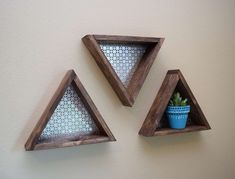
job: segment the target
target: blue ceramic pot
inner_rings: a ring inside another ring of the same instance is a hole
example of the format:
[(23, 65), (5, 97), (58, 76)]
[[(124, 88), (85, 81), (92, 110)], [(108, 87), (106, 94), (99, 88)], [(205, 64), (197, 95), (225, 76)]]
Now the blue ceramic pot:
[(190, 106), (188, 105), (186, 106), (168, 106), (166, 110), (166, 112), (170, 127), (174, 129), (184, 129), (186, 126), (187, 121), (188, 117), (188, 113), (190, 112)]

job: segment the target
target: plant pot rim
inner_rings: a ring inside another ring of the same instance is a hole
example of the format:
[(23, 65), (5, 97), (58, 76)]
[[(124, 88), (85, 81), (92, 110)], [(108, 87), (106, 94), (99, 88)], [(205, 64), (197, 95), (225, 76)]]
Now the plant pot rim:
[(189, 113), (190, 111), (190, 105), (185, 105), (187, 106), (167, 106), (166, 113), (173, 113), (177, 114), (178, 112), (178, 114)]
[(167, 108), (186, 108), (190, 107), (190, 105), (180, 106), (172, 106), (168, 105)]

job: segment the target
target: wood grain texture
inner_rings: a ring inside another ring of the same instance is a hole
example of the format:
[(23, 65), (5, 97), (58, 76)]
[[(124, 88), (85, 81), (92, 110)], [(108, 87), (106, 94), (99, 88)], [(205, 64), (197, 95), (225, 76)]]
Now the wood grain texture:
[[(166, 76), (152, 105), (138, 134), (145, 136), (150, 137), (148, 136), (166, 135), (170, 134), (190, 132), (210, 129), (209, 123), (207, 121), (201, 109), (187, 83), (182, 74), (179, 70), (169, 70), (166, 75)], [(169, 128), (166, 116), (164, 114), (167, 106), (172, 95), (175, 91), (179, 91), (183, 97), (189, 99), (189, 105), (191, 106), (191, 110), (189, 114), (189, 121), (185, 129), (179, 130)]]
[(132, 36), (128, 36), (112, 35), (86, 35), (89, 36), (94, 36), (94, 37), (97, 41), (114, 42), (114, 43), (117, 42), (128, 43), (132, 42), (149, 43), (157, 43), (163, 38), (148, 37)]
[(114, 91), (117, 95), (124, 105), (132, 105), (132, 103), (133, 103), (129, 97), (129, 95), (126, 90), (124, 86), (120, 80), (116, 73), (113, 69), (111, 65), (99, 46), (98, 42), (97, 41), (93, 35), (87, 35), (82, 39), (87, 48), (88, 49), (95, 60), (97, 64), (103, 73), (110, 84)]
[(81, 145), (93, 144), (97, 143), (108, 142), (110, 141), (110, 138), (106, 136), (94, 135), (92, 136), (85, 136), (78, 138), (77, 138), (74, 140), (73, 138), (69, 139), (65, 139), (55, 140), (53, 141), (40, 143), (35, 146), (34, 150), (38, 150), (49, 149), (58, 148), (69, 147)]
[[(85, 45), (90, 52), (99, 67), (103, 73), (124, 106), (132, 106), (134, 103), (145, 80), (154, 61), (162, 45), (164, 38), (143, 37), (131, 36), (119, 36), (97, 35), (87, 35), (82, 38)], [(99, 45), (99, 42), (105, 42), (114, 43), (121, 44), (119, 43), (134, 44), (140, 44), (147, 45), (146, 51), (137, 67), (127, 88), (125, 88), (123, 84), (117, 75), (115, 71), (102, 51)]]
[(192, 132), (198, 131), (207, 130), (207, 127), (203, 126), (195, 125), (190, 125), (192, 126), (187, 126), (187, 127), (183, 129), (179, 129), (163, 128), (159, 129), (156, 131), (155, 131), (153, 136), (157, 136), (175, 134), (183, 133)]
[[(25, 149), (28, 150), (43, 149), (47, 149), (59, 147), (72, 146), (86, 144), (96, 143), (108, 141), (114, 141), (116, 140), (107, 125), (96, 107), (85, 89), (77, 76), (73, 70), (69, 70), (66, 74), (55, 93), (39, 120), (29, 137), (25, 145)], [(50, 118), (54, 112), (69, 85), (72, 85), (84, 104), (86, 108), (92, 117), (99, 130), (99, 135), (93, 136), (92, 137), (88, 136), (78, 136), (71, 138), (67, 137), (67, 138), (63, 137), (41, 143), (38, 143), (38, 140), (43, 130), (46, 126)]]

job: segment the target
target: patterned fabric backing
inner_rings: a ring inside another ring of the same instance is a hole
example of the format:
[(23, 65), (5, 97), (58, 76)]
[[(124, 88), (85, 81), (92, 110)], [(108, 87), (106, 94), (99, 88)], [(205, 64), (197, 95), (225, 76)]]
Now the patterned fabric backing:
[(100, 42), (99, 44), (103, 52), (108, 60), (115, 71), (117, 75), (125, 87), (127, 88), (130, 81), (142, 57), (146, 50), (147, 46), (146, 45), (136, 44), (138, 45), (133, 44), (109, 43)]
[(96, 133), (99, 131), (97, 127), (93, 121), (90, 115), (79, 97), (72, 86), (70, 85), (67, 89), (65, 93), (54, 112), (43, 131), (39, 139), (39, 142), (45, 140), (59, 138), (59, 137), (88, 135), (91, 134)]

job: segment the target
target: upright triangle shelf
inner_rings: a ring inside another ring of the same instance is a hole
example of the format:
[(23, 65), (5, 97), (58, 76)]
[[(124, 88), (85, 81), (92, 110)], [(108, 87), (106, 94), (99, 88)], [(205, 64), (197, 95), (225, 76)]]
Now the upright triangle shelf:
[[(141, 128), (139, 134), (147, 137), (181, 133), (197, 131), (206, 130), (211, 129), (209, 124), (206, 119), (200, 107), (188, 85), (180, 70), (169, 70), (166, 75), (166, 76), (154, 101)], [(185, 129), (173, 129), (169, 128), (168, 122), (165, 113), (166, 108), (172, 95), (173, 95), (174, 91), (178, 91), (184, 98), (188, 98), (190, 107), (191, 105), (191, 110), (189, 114), (189, 118)]]
[(109, 82), (115, 92), (119, 98), (123, 105), (132, 106), (144, 82), (155, 59), (162, 45), (164, 38), (141, 37), (127, 36), (118, 36), (96, 35), (87, 35), (82, 38), (85, 45), (88, 49), (94, 58), (97, 64), (100, 68)]
[(25, 145), (25, 150), (35, 150), (56, 148), (74, 146), (86, 144), (91, 144), (103, 142), (114, 141), (116, 140), (96, 107), (85, 89), (82, 84), (73, 70), (69, 70), (66, 74), (64, 78), (58, 88), (38, 122), (32, 132)]

